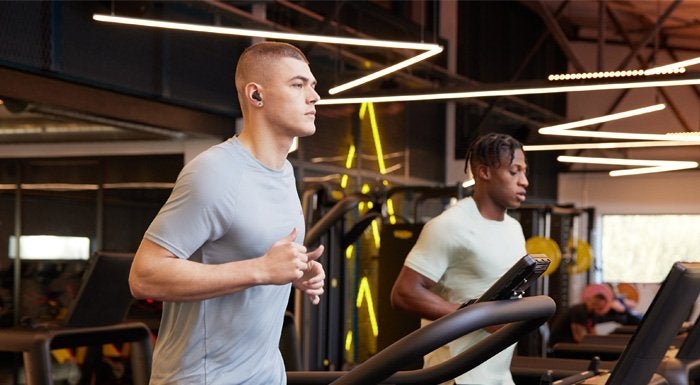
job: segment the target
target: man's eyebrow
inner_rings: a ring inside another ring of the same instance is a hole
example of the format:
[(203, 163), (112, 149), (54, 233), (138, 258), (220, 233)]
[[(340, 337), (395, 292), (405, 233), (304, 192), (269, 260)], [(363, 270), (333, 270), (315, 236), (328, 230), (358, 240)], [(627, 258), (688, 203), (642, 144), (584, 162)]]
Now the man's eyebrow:
[(290, 81), (296, 80), (300, 80), (304, 82), (304, 83), (308, 83), (311, 82), (312, 84), (316, 84), (316, 80), (315, 79), (311, 80), (311, 79), (305, 76), (301, 75), (297, 75), (290, 79)]

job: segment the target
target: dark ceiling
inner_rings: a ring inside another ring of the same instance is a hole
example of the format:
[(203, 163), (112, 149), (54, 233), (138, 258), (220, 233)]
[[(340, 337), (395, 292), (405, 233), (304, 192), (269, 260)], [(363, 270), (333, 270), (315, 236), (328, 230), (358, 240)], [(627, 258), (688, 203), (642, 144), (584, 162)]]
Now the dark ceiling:
[[(239, 114), (232, 87), (213, 92), (220, 78), (197, 77), (196, 84), (186, 80), (186, 73), (211, 66), (205, 73), (221, 73), (233, 67), (236, 57), (221, 56), (205, 63), (196, 59), (206, 38), (208, 51), (235, 52), (244, 47), (245, 41), (234, 44), (218, 38), (128, 30), (120, 27), (96, 25), (89, 17), (92, 13), (111, 13), (119, 15), (280, 31), (392, 40), (433, 42), (446, 46), (446, 41), (438, 37), (441, 24), (439, 1), (404, 2), (400, 1), (224, 1), (210, 0), (193, 2), (118, 1), (74, 2), (1, 2), (0, 14), (0, 38), (17, 46), (39, 44), (42, 48), (31, 52), (6, 44), (0, 50), (0, 97), (6, 98), (5, 108), (0, 108), (0, 143), (90, 140), (174, 139), (186, 137), (228, 137)], [(605, 63), (602, 47), (612, 45), (629, 47), (629, 54), (616, 68), (645, 68), (653, 65), (655, 56), (640, 57), (643, 49), (675, 55), (679, 52), (700, 52), (700, 1), (549, 1), (465, 2), (459, 4), (461, 8), (472, 7), (487, 15), (495, 4), (522, 9), (515, 15), (525, 15), (538, 23), (538, 34), (554, 41), (568, 65), (579, 71), (594, 71), (598, 68), (587, 68), (571, 46), (579, 42), (597, 42), (601, 48), (598, 64)], [(512, 81), (545, 81), (510, 72), (496, 83), (479, 78), (477, 74), (449, 71), (444, 53), (395, 74), (384, 81), (375, 81), (350, 92), (357, 94), (416, 92), (487, 86), (502, 87)], [(410, 57), (415, 53), (405, 50), (361, 48), (348, 49), (319, 43), (301, 44), (321, 70), (318, 86), (326, 87)], [(564, 110), (528, 97), (457, 100), (460, 104), (503, 119), (517, 122), (531, 131), (546, 123), (563, 121)], [(150, 70), (143, 73), (111, 65), (111, 51), (133, 51), (134, 56), (152, 51), (150, 62), (137, 64)], [(698, 131), (697, 121), (684, 123), (685, 131)], [(46, 93), (54, 81), (62, 83), (60, 91)], [(536, 43), (521, 50), (539, 55)], [(19, 72), (25, 77), (21, 82), (7, 82)], [(510, 66), (515, 68), (529, 60), (527, 56)], [(695, 147), (687, 149), (697, 158)]]

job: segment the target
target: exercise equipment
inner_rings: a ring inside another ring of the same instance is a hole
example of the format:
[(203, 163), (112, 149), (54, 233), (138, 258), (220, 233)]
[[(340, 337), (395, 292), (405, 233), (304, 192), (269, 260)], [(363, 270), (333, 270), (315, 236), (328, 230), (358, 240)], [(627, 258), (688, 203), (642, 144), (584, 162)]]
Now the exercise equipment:
[(94, 255), (86, 271), (76, 298), (70, 308), (69, 313), (63, 324), (43, 327), (20, 327), (0, 330), (0, 351), (13, 352), (21, 352), (23, 357), (25, 380), (27, 385), (49, 385), (53, 383), (51, 350), (84, 346), (99, 346), (109, 343), (132, 342), (131, 349), (132, 378), (135, 385), (147, 385), (150, 375), (152, 352), (152, 337), (149, 328), (142, 322), (122, 322), (133, 300), (128, 287), (128, 275), (133, 256), (131, 254), (100, 252)]
[[(551, 298), (544, 295), (513, 300), (506, 300), (479, 303), (464, 307), (417, 330), (396, 342), (348, 372), (287, 372), (288, 385), (306, 385), (323, 384), (344, 385), (366, 385), (383, 383), (400, 384), (436, 384), (453, 378), (484, 362), (490, 357), (516, 342), (523, 335), (535, 329), (553, 314), (556, 306)], [(465, 334), (495, 324), (508, 324), (474, 346), (440, 365), (428, 368), (406, 371), (400, 371), (406, 363), (414, 361), (431, 351)]]
[(666, 379), (669, 385), (685, 385), (696, 384), (700, 379), (700, 320), (695, 320), (695, 323), (674, 356), (668, 357), (663, 360), (657, 372)]
[[(601, 384), (612, 385), (635, 384), (663, 384), (666, 380), (654, 373), (663, 359), (700, 293), (700, 263), (675, 262), (646, 313), (642, 322), (626, 347), (612, 370), (606, 371), (597, 368), (578, 375), (557, 380), (553, 384), (561, 385), (576, 384)], [(545, 358), (538, 361), (543, 375), (554, 368), (555, 363), (561, 364), (567, 361), (549, 361)], [(515, 357), (511, 369), (515, 377), (520, 374), (519, 361)], [(526, 361), (528, 372), (538, 363), (532, 360)]]
[(551, 260), (548, 268), (544, 274), (545, 276), (550, 274), (557, 270), (560, 264), (562, 256), (561, 251), (557, 243), (553, 240), (549, 238), (540, 236), (536, 236), (526, 239), (526, 249), (529, 254), (542, 254)]
[[(533, 330), (551, 316), (555, 310), (551, 298), (544, 296), (521, 298), (526, 288), (545, 271), (550, 260), (542, 255), (524, 255), (478, 298), (462, 306), (459, 310), (405, 336), (378, 353), (349, 372), (288, 372), (288, 384), (329, 384), (367, 384), (378, 383), (390, 376), (389, 382), (394, 384), (423, 383), (438, 383), (456, 377), (483, 362), (490, 357), (516, 342), (520, 337), (519, 333), (526, 333)], [(442, 345), (468, 333), (486, 326), (505, 323), (511, 323), (463, 353), (437, 366), (421, 369), (397, 372)], [(508, 310), (520, 301), (532, 302), (532, 298), (539, 298), (526, 312), (523, 308)], [(486, 304), (490, 310), (481, 311), (471, 316), (462, 310), (475, 307), (480, 310)], [(520, 316), (517, 311), (525, 311)]]

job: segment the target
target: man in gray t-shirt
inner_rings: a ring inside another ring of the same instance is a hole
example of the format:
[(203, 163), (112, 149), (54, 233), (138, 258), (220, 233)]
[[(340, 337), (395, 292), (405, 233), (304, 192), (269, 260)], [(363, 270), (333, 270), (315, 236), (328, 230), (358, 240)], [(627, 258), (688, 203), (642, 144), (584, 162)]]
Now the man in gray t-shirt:
[(136, 298), (150, 298), (164, 301), (163, 315), (155, 348), (151, 384), (286, 384), (284, 365), (278, 347), (284, 314), (292, 285), (298, 288), (317, 304), (323, 291), (325, 275), (323, 268), (316, 260), (324, 252), (322, 247), (309, 252), (302, 244), (305, 226), (292, 167), (286, 156), (294, 138), (315, 133), (315, 103), (320, 99), (314, 88), (316, 83), (304, 54), (290, 44), (265, 42), (250, 46), (240, 57), (236, 71), (236, 86), (244, 122), (243, 133), (203, 152), (184, 167), (168, 200), (149, 227), (136, 254), (129, 279), (132, 292)]

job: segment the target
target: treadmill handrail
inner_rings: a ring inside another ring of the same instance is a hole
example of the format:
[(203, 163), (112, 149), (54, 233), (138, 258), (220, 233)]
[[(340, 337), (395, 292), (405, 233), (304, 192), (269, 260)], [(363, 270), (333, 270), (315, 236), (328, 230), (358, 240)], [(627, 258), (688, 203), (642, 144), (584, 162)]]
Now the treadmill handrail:
[(323, 235), (339, 220), (343, 218), (344, 214), (358, 206), (360, 202), (369, 201), (373, 200), (369, 195), (356, 193), (344, 197), (334, 204), (332, 208), (321, 217), (306, 233), (304, 243), (307, 247), (311, 247), (315, 246), (321, 237)]
[[(309, 384), (326, 384), (335, 378), (333, 385), (361, 385), (376, 384), (384, 382), (398, 384), (429, 383), (438, 383), (455, 377), (471, 369), (519, 340), (523, 334), (535, 329), (554, 314), (556, 306), (553, 300), (546, 296), (535, 296), (518, 299), (487, 302), (470, 305), (434, 321), (402, 338), (348, 372), (288, 372), (288, 383)], [(484, 327), (499, 324), (510, 324), (460, 354), (437, 366), (409, 371), (400, 371), (407, 363), (417, 359), (447, 343), (469, 333)]]

